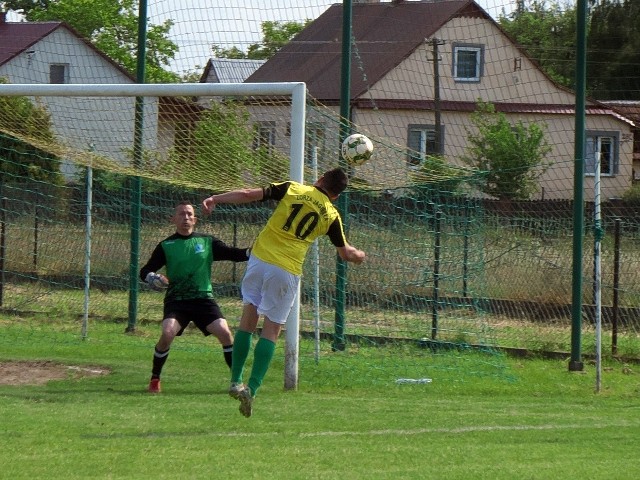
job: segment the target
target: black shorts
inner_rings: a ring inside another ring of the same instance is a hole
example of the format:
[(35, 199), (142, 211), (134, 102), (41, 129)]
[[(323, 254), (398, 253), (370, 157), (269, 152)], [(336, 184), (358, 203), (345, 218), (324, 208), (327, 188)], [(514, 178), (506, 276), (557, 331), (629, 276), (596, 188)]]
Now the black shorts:
[(188, 325), (192, 321), (206, 337), (211, 333), (207, 331), (207, 327), (216, 320), (224, 317), (218, 304), (212, 299), (194, 299), (192, 300), (177, 300), (169, 302), (164, 305), (164, 311), (163, 318), (175, 318), (181, 326), (181, 330), (176, 334), (180, 336)]

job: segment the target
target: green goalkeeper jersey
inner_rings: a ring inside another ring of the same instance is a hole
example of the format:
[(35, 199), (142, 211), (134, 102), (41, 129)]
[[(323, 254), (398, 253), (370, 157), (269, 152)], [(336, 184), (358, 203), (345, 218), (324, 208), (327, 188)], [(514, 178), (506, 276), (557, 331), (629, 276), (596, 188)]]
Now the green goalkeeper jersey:
[(247, 260), (247, 250), (228, 246), (216, 237), (207, 234), (193, 233), (189, 236), (185, 236), (175, 233), (159, 243), (154, 250), (148, 262), (140, 271), (140, 277), (143, 281), (149, 272), (156, 272), (164, 267), (169, 281), (169, 286), (165, 295), (165, 303), (176, 300), (185, 300), (213, 298), (213, 290), (211, 280), (211, 268), (214, 261), (228, 260), (238, 262)]

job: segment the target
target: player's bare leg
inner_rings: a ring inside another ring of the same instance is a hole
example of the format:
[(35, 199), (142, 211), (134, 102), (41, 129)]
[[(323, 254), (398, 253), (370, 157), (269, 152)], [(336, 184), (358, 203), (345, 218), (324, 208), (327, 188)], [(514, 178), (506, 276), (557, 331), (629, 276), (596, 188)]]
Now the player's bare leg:
[(160, 338), (155, 346), (154, 353), (151, 379), (147, 390), (151, 393), (160, 393), (161, 389), (160, 376), (169, 354), (170, 347), (180, 329), (180, 325), (175, 318), (164, 318), (162, 325), (162, 332)]
[(224, 358), (229, 368), (231, 368), (233, 347), (234, 343), (233, 336), (228, 326), (226, 319), (222, 318), (218, 318), (211, 323), (206, 327), (207, 331), (216, 337), (222, 346)]

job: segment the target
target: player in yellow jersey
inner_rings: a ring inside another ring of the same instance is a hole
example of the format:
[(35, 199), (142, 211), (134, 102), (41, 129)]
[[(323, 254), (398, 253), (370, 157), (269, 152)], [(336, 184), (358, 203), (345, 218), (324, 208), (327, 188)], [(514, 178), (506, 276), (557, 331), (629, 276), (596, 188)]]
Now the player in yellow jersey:
[[(346, 173), (340, 167), (326, 172), (311, 187), (292, 181), (273, 183), (264, 188), (240, 189), (208, 197), (203, 202), (204, 213), (210, 213), (217, 204), (241, 204), (272, 199), (278, 201), (278, 205), (255, 241), (242, 283), (243, 309), (239, 327), (235, 334), (232, 361), (230, 395), (240, 400), (240, 411), (246, 417), (251, 416), (253, 401), (272, 360), (277, 339), (293, 305), (297, 293), (304, 260), (309, 247), (318, 236), (327, 235), (343, 260), (359, 264), (365, 259), (365, 253), (349, 244), (346, 240), (340, 216), (333, 203), (347, 186), (348, 180)], [(251, 338), (261, 315), (265, 319), (260, 337), (254, 349), (254, 361), (247, 386), (242, 383), (243, 370), (251, 348)]]

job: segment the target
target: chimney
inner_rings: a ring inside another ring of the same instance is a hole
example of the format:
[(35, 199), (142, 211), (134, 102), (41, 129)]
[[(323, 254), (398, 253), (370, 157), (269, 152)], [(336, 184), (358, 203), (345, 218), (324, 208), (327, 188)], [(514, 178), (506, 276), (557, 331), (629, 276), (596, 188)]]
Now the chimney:
[(7, 12), (5, 11), (1, 12), (0, 13), (0, 24), (2, 24), (6, 23)]

